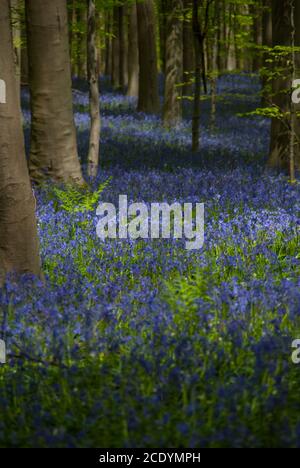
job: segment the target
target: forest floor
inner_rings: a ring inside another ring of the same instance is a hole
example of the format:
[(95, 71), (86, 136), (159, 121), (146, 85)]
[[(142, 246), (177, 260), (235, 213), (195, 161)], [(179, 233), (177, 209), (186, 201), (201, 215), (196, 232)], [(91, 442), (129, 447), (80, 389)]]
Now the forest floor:
[[(2, 331), (8, 347), (8, 364), (0, 368), (0, 446), (85, 447), (300, 447), (299, 367), (292, 362), (292, 341), (300, 336), (300, 185), (289, 185), (287, 177), (266, 172), (265, 165), (269, 140), (269, 121), (237, 117), (237, 113), (253, 110), (259, 101), (259, 83), (256, 77), (232, 75), (220, 79), (216, 132), (208, 130), (209, 101), (204, 101), (201, 149), (196, 156), (191, 153), (190, 103), (185, 105), (185, 121), (178, 129), (165, 130), (159, 118), (137, 114), (134, 99), (106, 92), (102, 95), (101, 171), (93, 189), (102, 188), (100, 195), (55, 189), (48, 184), (37, 191), (38, 206), (37, 211), (45, 285), (27, 278), (20, 287), (11, 282), (0, 292)], [(120, 194), (127, 194), (129, 200), (139, 202), (205, 202), (205, 243), (200, 251), (187, 251), (182, 240), (99, 240), (96, 235), (96, 207), (99, 200), (116, 204)], [(88, 95), (82, 85), (74, 94), (79, 150), (84, 164), (88, 141)], [(24, 121), (27, 141), (29, 129), (28, 93), (23, 93)]]

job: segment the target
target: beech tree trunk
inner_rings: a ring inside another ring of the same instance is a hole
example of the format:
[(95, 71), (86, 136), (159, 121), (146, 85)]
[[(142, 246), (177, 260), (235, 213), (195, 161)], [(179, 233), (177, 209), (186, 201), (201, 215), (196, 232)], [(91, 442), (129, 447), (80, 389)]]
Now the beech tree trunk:
[(38, 250), (38, 240), (35, 216), (35, 204), (29, 178), (25, 155), (24, 142), (21, 120), (20, 107), (16, 91), (15, 69), (9, 11), (9, 0), (0, 0), (0, 78), (6, 85), (4, 91), (4, 98), (0, 103), (0, 285), (3, 284), (7, 273), (31, 273), (37, 275), (41, 274)]
[[(293, 149), (296, 168), (300, 168), (300, 147), (299, 143), (300, 133), (300, 119), (296, 117), (293, 123), (294, 136), (291, 135), (290, 123), (288, 119), (285, 118), (281, 119), (272, 119), (270, 153), (269, 155), (268, 166), (279, 170), (289, 171), (290, 165), (290, 146), (291, 138), (296, 136)], [(282, 67), (283, 72), (281, 76), (273, 80), (273, 103), (284, 113), (289, 113), (292, 111), (300, 112), (300, 104), (292, 104), (291, 93), (292, 88), (293, 72), (290, 65), (292, 53), (287, 56), (279, 57), (275, 66)], [(292, 0), (272, 0), (273, 30), (273, 46), (282, 46), (291, 47), (292, 41), (292, 31), (291, 10)], [(295, 46), (300, 47), (300, 6), (299, 2), (295, 1), (295, 15), (294, 15), (296, 35), (295, 36)], [(295, 55), (295, 76), (300, 77), (300, 55), (298, 51)]]
[(26, 0), (27, 28), (32, 119), (31, 130), (30, 170), (33, 180), (40, 181), (48, 177), (58, 181), (82, 184), (83, 180), (77, 150), (75, 127), (73, 117), (70, 62), (68, 39), (67, 9), (65, 0), (54, 0), (47, 2), (40, 0)]
[(128, 85), (127, 96), (138, 97), (139, 79), (139, 54), (138, 49), (137, 16), (137, 10), (136, 5), (134, 2), (130, 7), (129, 15), (128, 32)]
[(100, 120), (99, 83), (97, 57), (96, 36), (96, 21), (95, 0), (87, 0), (88, 12), (88, 35), (87, 33), (88, 40), (87, 55), (90, 105), (90, 117), (91, 123), (89, 147), (88, 160), (88, 175), (91, 177), (97, 177), (99, 158), (100, 136)]
[(182, 0), (165, 0), (166, 4), (167, 21), (166, 26), (166, 64), (165, 87), (165, 94), (163, 118), (165, 125), (176, 125), (182, 120), (182, 94), (183, 56), (183, 42), (182, 44), (183, 34), (182, 15), (183, 5)]
[(159, 113), (160, 109), (160, 104), (158, 88), (158, 72), (157, 61), (156, 38), (156, 30), (154, 8), (153, 0), (146, 0), (143, 3), (137, 2), (138, 28), (139, 50), (139, 61), (140, 65), (139, 86), (138, 111), (151, 114)]

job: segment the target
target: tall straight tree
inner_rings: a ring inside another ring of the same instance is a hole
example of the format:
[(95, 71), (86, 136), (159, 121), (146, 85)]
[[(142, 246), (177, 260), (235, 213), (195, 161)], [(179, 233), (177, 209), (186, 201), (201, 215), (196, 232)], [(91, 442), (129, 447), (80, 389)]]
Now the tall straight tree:
[(193, 0), (193, 12), (192, 16), (193, 28), (194, 41), (195, 61), (195, 74), (194, 97), (193, 107), (192, 130), (192, 148), (193, 152), (198, 151), (200, 144), (200, 107), (201, 85), (201, 70), (202, 66), (201, 53), (201, 49), (203, 40), (201, 30), (199, 19), (199, 0)]
[(181, 120), (182, 116), (182, 87), (183, 65), (183, 24), (182, 20), (183, 8), (183, 4), (182, 0), (165, 0), (166, 6), (166, 45), (165, 88), (165, 96), (163, 117), (165, 126), (166, 125), (178, 124)]
[(90, 117), (91, 123), (88, 158), (88, 173), (90, 177), (96, 177), (98, 171), (100, 136), (100, 115), (99, 92), (99, 83), (97, 58), (96, 35), (96, 17), (95, 0), (87, 0), (88, 16), (88, 31), (87, 38), (88, 36), (87, 51), (87, 65), (89, 86), (90, 108)]
[[(296, 167), (300, 168), (300, 147), (299, 143), (300, 133), (300, 119), (295, 117), (295, 112), (300, 112), (300, 104), (293, 104), (291, 97), (292, 84), (294, 77), (300, 78), (300, 56), (299, 52), (293, 53), (291, 52), (287, 54), (280, 54), (275, 64), (276, 69), (282, 71), (273, 79), (273, 105), (277, 106), (283, 114), (292, 114), (292, 122), (284, 118), (278, 119), (272, 118), (270, 153), (268, 163), (269, 166), (278, 170), (291, 170), (291, 164)], [(288, 51), (293, 45), (299, 47), (300, 45), (300, 5), (298, 1), (290, 0), (272, 0), (273, 46), (277, 46), (286, 47)], [(293, 162), (290, 161), (291, 153), (293, 156)]]
[(191, 16), (192, 8), (192, 0), (184, 0), (184, 12), (183, 19), (184, 17), (183, 26), (183, 81), (184, 85), (183, 88), (183, 92), (184, 96), (188, 96), (192, 95), (193, 88), (192, 83), (192, 76), (194, 71), (195, 65), (194, 53), (193, 40), (193, 32)]
[[(262, 45), (271, 48), (272, 46), (272, 0), (263, 0), (262, 28)], [(264, 73), (262, 79), (263, 90), (262, 99), (262, 106), (266, 106), (270, 105), (271, 101), (271, 92), (268, 88), (269, 86), (268, 79), (266, 73)], [(270, 64), (268, 60), (270, 58), (268, 52), (264, 52), (262, 57), (263, 67), (271, 72), (271, 68)]]
[(76, 134), (73, 116), (70, 61), (68, 38), (68, 21), (66, 0), (54, 0), (47, 2), (40, 0), (26, 0), (26, 8), (28, 47), (32, 121), (31, 128), (30, 170), (32, 178), (39, 181), (48, 176), (57, 181), (83, 183), (82, 174), (77, 151)]
[[(192, 17), (194, 41), (195, 61), (195, 75), (194, 98), (192, 126), (192, 151), (197, 152), (200, 145), (200, 116), (201, 80), (202, 76), (204, 91), (207, 92), (206, 87), (206, 70), (205, 63), (204, 42), (207, 36), (209, 23), (210, 8), (215, 0), (193, 0), (193, 8)], [(200, 20), (200, 6), (203, 17), (201, 22)]]
[(21, 74), (21, 29), (20, 6), (21, 8), (20, 0), (10, 0), (11, 13), (12, 23), (13, 41), (16, 73), (17, 90), (18, 98), (20, 102), (20, 96)]
[(139, 71), (139, 65), (138, 44), (137, 21), (137, 11), (136, 4), (134, 3), (129, 7), (128, 36), (128, 85), (127, 96), (138, 97)]
[(0, 285), (8, 272), (40, 274), (40, 264), (38, 252), (38, 240), (35, 216), (35, 203), (31, 188), (26, 161), (20, 109), (16, 87), (15, 69), (9, 11), (9, 0), (0, 0), (0, 76), (3, 92), (0, 101)]
[(156, 41), (156, 30), (154, 4), (152, 0), (146, 0), (143, 2), (137, 1), (138, 30), (139, 48), (139, 61), (140, 65), (139, 84), (138, 110), (147, 113), (158, 113), (160, 110), (160, 104), (158, 88), (158, 71)]
[(113, 6), (113, 14), (112, 31), (113, 35), (112, 42), (112, 74), (111, 79), (112, 85), (115, 90), (120, 89), (120, 43), (119, 24), (120, 26), (119, 17), (120, 10), (118, 6)]

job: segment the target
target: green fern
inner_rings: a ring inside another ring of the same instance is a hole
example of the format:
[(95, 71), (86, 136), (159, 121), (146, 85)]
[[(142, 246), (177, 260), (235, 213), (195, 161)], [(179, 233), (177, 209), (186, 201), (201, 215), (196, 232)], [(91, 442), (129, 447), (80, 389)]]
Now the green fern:
[(83, 213), (92, 211), (95, 209), (95, 205), (98, 203), (100, 195), (109, 184), (112, 178), (110, 178), (101, 184), (97, 190), (93, 192), (86, 188), (80, 189), (77, 187), (71, 186), (66, 186), (63, 188), (54, 187), (53, 190), (56, 208), (58, 208), (68, 212), (69, 213)]

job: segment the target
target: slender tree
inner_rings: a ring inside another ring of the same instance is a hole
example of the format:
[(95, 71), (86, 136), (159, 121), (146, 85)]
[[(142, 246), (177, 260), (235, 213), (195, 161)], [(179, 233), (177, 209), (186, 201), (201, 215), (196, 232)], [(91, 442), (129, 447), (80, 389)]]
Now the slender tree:
[(134, 2), (130, 7), (129, 11), (128, 32), (128, 85), (127, 96), (138, 97), (139, 73), (139, 59), (138, 44), (137, 21), (137, 10), (136, 5)]
[(20, 107), (16, 91), (15, 69), (9, 11), (9, 0), (0, 0), (0, 78), (4, 84), (4, 98), (0, 103), (0, 285), (8, 272), (40, 274), (40, 264), (38, 252), (38, 237), (34, 211), (36, 206), (31, 188), (26, 162), (24, 146), (24, 140), (21, 121)]
[(164, 125), (170, 125), (180, 123), (182, 116), (182, 87), (183, 65), (183, 24), (182, 22), (183, 6), (182, 0), (166, 0), (166, 12), (167, 16), (166, 29), (166, 60), (165, 89), (164, 112), (163, 111)]
[(200, 106), (201, 84), (201, 67), (202, 69), (201, 51), (203, 40), (199, 19), (199, 0), (193, 0), (193, 27), (194, 41), (195, 63), (195, 70), (194, 75), (195, 83), (193, 108), (192, 129), (192, 148), (193, 152), (198, 151), (200, 143)]
[(112, 32), (112, 16), (110, 11), (107, 11), (105, 17), (105, 76), (110, 77), (112, 74), (112, 36), (111, 38)]
[(70, 61), (68, 41), (68, 30), (66, 0), (54, 0), (47, 2), (40, 0), (26, 0), (27, 29), (32, 119), (31, 130), (30, 169), (32, 179), (39, 181), (48, 176), (59, 181), (83, 184), (82, 174), (77, 151), (76, 134), (73, 116)]
[(91, 123), (89, 147), (88, 160), (88, 173), (90, 177), (96, 177), (98, 171), (100, 136), (100, 120), (99, 87), (99, 82), (97, 60), (96, 35), (96, 17), (95, 0), (87, 0), (88, 14), (88, 32), (87, 36), (88, 38), (87, 55), (89, 88), (90, 104), (90, 115)]
[(86, 47), (86, 32), (87, 16), (86, 3), (81, 0), (80, 2), (77, 2), (78, 5), (76, 13), (77, 23), (77, 69), (78, 77), (82, 79), (87, 79), (87, 70)]
[(193, 41), (193, 33), (191, 13), (192, 11), (192, 0), (184, 0), (184, 10), (183, 19), (184, 17), (183, 26), (183, 84), (184, 82), (183, 91), (183, 96), (191, 96), (193, 91), (192, 80), (195, 67), (195, 63)]
[[(195, 59), (195, 79), (194, 102), (192, 125), (192, 148), (193, 152), (198, 151), (200, 143), (200, 108), (201, 86), (201, 77), (203, 84), (204, 92), (207, 93), (206, 84), (206, 70), (204, 46), (204, 42), (207, 36), (209, 25), (209, 20), (210, 8), (215, 0), (193, 0), (193, 12), (192, 16), (194, 41)], [(201, 22), (200, 20), (200, 6), (203, 17)]]
[(147, 113), (158, 113), (160, 110), (160, 104), (158, 88), (158, 72), (157, 61), (156, 38), (156, 31), (154, 7), (153, 0), (146, 0), (142, 3), (137, 1), (138, 30), (139, 48), (139, 61), (140, 65), (139, 84), (138, 110)]
[(112, 31), (113, 35), (112, 42), (112, 73), (111, 80), (113, 88), (117, 90), (121, 87), (120, 79), (120, 42), (119, 27), (120, 23), (119, 22), (119, 18), (120, 10), (118, 6), (114, 6), (113, 11), (113, 16)]
[[(262, 28), (262, 44), (264, 47), (271, 48), (272, 46), (272, 0), (263, 0)], [(270, 75), (271, 69), (269, 59), (269, 52), (264, 52), (262, 57), (263, 67), (264, 72), (262, 78), (262, 85), (263, 89), (262, 98), (262, 106), (266, 106), (270, 105), (271, 101), (271, 90), (269, 90), (269, 84), (267, 75)]]

